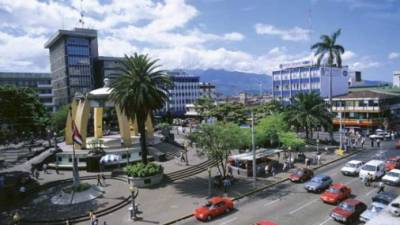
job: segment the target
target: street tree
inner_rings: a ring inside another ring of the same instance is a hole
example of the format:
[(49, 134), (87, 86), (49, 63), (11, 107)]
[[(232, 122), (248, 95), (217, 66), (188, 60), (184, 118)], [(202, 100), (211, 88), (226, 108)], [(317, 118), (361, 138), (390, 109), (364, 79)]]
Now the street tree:
[(140, 139), (142, 162), (147, 165), (147, 156), (148, 154), (146, 142), (146, 134), (145, 123), (148, 116), (152, 116), (153, 111), (162, 108), (166, 101), (168, 101), (168, 89), (173, 85), (171, 81), (164, 71), (158, 69), (160, 66), (155, 64), (159, 61), (157, 60), (153, 60), (146, 55), (138, 54), (136, 53), (132, 56), (127, 56), (121, 61), (120, 72), (121, 70), (121, 75), (111, 83), (112, 91), (110, 97), (121, 109), (124, 114), (132, 121), (136, 120), (138, 125), (138, 130), (140, 134)]
[(231, 153), (232, 150), (237, 148), (241, 143), (241, 130), (239, 126), (233, 123), (218, 122), (214, 124), (201, 124), (198, 129), (187, 137), (193, 142), (200, 148), (199, 151), (200, 154), (207, 155), (210, 159), (214, 159), (217, 163), (217, 168), (221, 176), (225, 177), (227, 174), (227, 164), (228, 157)]
[(66, 125), (67, 118), (69, 110), (69, 106), (67, 105), (63, 105), (55, 112), (51, 115), (51, 119), (50, 119), (52, 127), (57, 131), (63, 131)]
[(246, 108), (243, 104), (237, 103), (227, 102), (225, 103), (219, 104), (211, 109), (210, 116), (217, 118), (218, 121), (222, 121), (228, 123), (228, 122), (232, 122), (239, 125), (242, 124), (246, 123), (246, 122), (248, 118), (249, 111), (248, 113), (249, 108)]
[(271, 147), (278, 146), (280, 142), (280, 139), (279, 134), (283, 132), (285, 132), (289, 130), (289, 126), (286, 120), (285, 121), (286, 118), (284, 113), (275, 113), (264, 118), (259, 121), (255, 128), (257, 145), (259, 145), (265, 147)]

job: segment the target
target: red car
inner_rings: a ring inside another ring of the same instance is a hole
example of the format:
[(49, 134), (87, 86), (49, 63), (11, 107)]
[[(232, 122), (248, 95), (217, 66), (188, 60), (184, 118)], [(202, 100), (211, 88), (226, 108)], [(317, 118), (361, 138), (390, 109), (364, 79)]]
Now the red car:
[(351, 224), (359, 219), (360, 214), (367, 209), (367, 206), (362, 202), (356, 199), (347, 199), (341, 203), (331, 211), (330, 215), (335, 221), (339, 221), (344, 223), (347, 224)]
[(223, 197), (213, 197), (208, 200), (207, 204), (196, 209), (193, 215), (199, 220), (205, 221), (209, 221), (210, 220), (214, 217), (230, 212), (234, 207), (234, 205), (232, 199)]
[(296, 171), (289, 175), (289, 179), (293, 182), (303, 182), (312, 178), (313, 176), (314, 175), (312, 170), (305, 168), (300, 168), (296, 170)]
[(350, 197), (351, 193), (351, 188), (341, 183), (334, 183), (328, 188), (330, 189), (326, 190), (323, 194), (321, 194), (320, 198), (323, 202), (333, 204), (337, 204), (341, 201)]
[(387, 159), (385, 163), (385, 167), (386, 171), (389, 171), (393, 169), (400, 169), (400, 156), (393, 156), (395, 157), (391, 157)]
[(253, 225), (279, 225), (277, 224), (267, 220), (262, 220), (260, 221), (259, 221)]

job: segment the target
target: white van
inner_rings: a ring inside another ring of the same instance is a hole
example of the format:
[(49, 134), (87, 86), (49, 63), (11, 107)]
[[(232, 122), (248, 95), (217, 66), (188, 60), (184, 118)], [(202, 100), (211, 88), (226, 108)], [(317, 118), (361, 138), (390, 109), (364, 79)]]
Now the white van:
[(365, 165), (361, 167), (359, 174), (359, 177), (362, 179), (370, 174), (371, 176), (372, 174), (372, 179), (375, 180), (383, 176), (385, 172), (385, 165), (384, 161), (380, 160), (370, 160), (372, 161), (368, 161)]

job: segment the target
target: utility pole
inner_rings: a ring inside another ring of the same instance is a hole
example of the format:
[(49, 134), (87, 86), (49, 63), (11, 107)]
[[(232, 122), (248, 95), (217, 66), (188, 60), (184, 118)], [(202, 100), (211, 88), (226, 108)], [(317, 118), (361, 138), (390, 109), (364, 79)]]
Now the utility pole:
[(255, 147), (254, 130), (254, 114), (252, 110), (251, 115), (251, 127), (252, 139), (252, 143), (253, 159), (253, 164), (252, 162), (253, 168), (253, 188), (256, 188), (256, 151)]
[(340, 126), (339, 130), (340, 138), (340, 150), (344, 149), (343, 148), (342, 137), (342, 112), (339, 112), (339, 120)]

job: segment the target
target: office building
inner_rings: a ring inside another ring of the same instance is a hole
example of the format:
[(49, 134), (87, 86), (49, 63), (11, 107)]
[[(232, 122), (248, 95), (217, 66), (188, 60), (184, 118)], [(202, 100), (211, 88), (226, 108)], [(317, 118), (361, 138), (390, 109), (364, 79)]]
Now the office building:
[(110, 57), (100, 56), (95, 59), (95, 61), (94, 65), (95, 71), (94, 82), (95, 88), (99, 88), (103, 87), (103, 82), (105, 78), (107, 78), (111, 81), (116, 79), (116, 78), (120, 76), (121, 72), (120, 67), (120, 63), (123, 58), (119, 57)]
[(396, 71), (394, 71), (393, 74), (393, 87), (400, 87), (400, 70)]
[(216, 87), (215, 85), (208, 82), (200, 82), (199, 86), (200, 90), (200, 96), (204, 98), (216, 99), (216, 93), (215, 89)]
[(314, 65), (309, 61), (304, 62), (285, 64), (281, 64), (279, 70), (273, 71), (272, 76), (273, 84), (273, 97), (277, 100), (289, 101), (290, 98), (301, 92), (316, 92), (322, 97), (329, 97), (330, 85), (329, 78), (332, 73), (332, 96), (347, 94), (348, 90), (348, 68), (346, 67), (339, 68)]
[[(371, 132), (377, 128), (385, 128), (384, 124), (390, 114), (390, 124), (395, 125), (398, 118), (400, 118), (400, 95), (391, 93), (381, 92), (369, 90), (364, 91), (354, 91), (344, 95), (336, 96), (332, 99), (332, 110), (336, 115), (333, 119), (333, 124), (338, 128), (341, 122), (343, 126), (358, 129), (362, 131), (366, 134)], [(340, 119), (339, 113), (342, 113), (342, 119)]]
[(51, 77), (49, 73), (30, 73), (8, 72), (0, 72), (0, 85), (11, 85), (19, 87), (27, 87), (35, 89), (37, 91), (40, 102), (44, 105), (49, 112), (54, 111), (53, 96), (52, 88), (51, 83)]
[(85, 94), (94, 88), (94, 67), (93, 69), (94, 60), (98, 55), (97, 30), (78, 28), (73, 29), (75, 30), (60, 30), (46, 42), (45, 47), (49, 49), (50, 55), (50, 60), (52, 84), (54, 97), (54, 103), (57, 108), (62, 105), (70, 103), (72, 98), (77, 93)]

